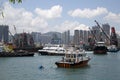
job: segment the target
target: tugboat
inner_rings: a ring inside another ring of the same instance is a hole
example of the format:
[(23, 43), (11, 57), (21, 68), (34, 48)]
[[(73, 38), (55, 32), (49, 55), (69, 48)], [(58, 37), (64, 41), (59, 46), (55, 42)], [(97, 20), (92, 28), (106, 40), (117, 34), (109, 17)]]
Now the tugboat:
[(97, 42), (97, 43), (94, 48), (93, 51), (94, 54), (107, 54), (107, 47), (106, 47), (104, 42)]
[(65, 55), (62, 59), (61, 61), (58, 61), (54, 63), (58, 66), (56, 67), (67, 68), (79, 68), (87, 65), (87, 64), (90, 59), (90, 57), (86, 56), (86, 54), (84, 50), (83, 49), (77, 50), (76, 50), (70, 49), (72, 50), (68, 50)]

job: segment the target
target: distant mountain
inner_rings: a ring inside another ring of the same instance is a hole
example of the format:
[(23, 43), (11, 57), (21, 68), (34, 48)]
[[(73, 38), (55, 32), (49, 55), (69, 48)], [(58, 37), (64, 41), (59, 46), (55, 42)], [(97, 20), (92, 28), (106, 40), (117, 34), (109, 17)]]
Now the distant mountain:
[(61, 39), (61, 33), (59, 32), (49, 32), (42, 34), (44, 35), (48, 35), (54, 37), (52, 36), (57, 35), (59, 39), (60, 37)]

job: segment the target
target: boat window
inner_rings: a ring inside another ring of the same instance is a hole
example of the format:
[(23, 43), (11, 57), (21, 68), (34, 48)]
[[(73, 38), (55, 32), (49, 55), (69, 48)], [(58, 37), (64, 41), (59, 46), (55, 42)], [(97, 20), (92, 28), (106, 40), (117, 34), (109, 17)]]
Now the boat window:
[(65, 51), (61, 49), (60, 49), (60, 51)]
[(67, 54), (66, 57), (69, 58), (70, 56), (71, 55)]
[(79, 54), (76, 56), (80, 57), (84, 55)]
[(77, 55), (73, 54), (72, 53), (71, 58), (75, 58), (76, 56)]
[(74, 59), (76, 57), (75, 53), (74, 55)]

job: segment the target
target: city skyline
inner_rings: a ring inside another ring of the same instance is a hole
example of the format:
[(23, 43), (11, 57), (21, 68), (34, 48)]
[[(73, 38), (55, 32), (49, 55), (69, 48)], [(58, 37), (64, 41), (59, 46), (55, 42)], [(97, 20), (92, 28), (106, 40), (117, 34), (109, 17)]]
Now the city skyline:
[(45, 33), (51, 31), (63, 32), (67, 30), (70, 30), (71, 34), (73, 34), (75, 29), (81, 30), (86, 30), (90, 29), (87, 27), (91, 27), (97, 24), (93, 21), (96, 20), (100, 23), (101, 27), (102, 25), (103, 24), (108, 23), (112, 27), (114, 26), (116, 30), (117, 33), (120, 33), (120, 27), (119, 29), (120, 21), (120, 11), (118, 10), (119, 4), (120, 1), (114, 0), (115, 1), (103, 0), (94, 0), (90, 1), (86, 0), (85, 1), (81, 0), (70, 1), (58, 0), (52, 0), (54, 1), (46, 0), (42, 1), (38, 0), (30, 0), (32, 1), (27, 0), (23, 0), (22, 3), (18, 4), (14, 4), (7, 2), (9, 0), (2, 0), (0, 3), (1, 3), (1, 7), (3, 10), (4, 14), (4, 18), (0, 17), (0, 24), (3, 25), (8, 25), (10, 26), (10, 30), (13, 34), (15, 33), (13, 25), (14, 27), (14, 24), (18, 33), (21, 32), (25, 31), (26, 32), (40, 32)]

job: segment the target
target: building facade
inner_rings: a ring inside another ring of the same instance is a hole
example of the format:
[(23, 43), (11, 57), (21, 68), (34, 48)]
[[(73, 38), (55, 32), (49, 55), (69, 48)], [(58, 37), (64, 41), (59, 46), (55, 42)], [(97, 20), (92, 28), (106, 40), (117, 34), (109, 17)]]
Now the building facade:
[(80, 41), (80, 35), (79, 30), (74, 30), (74, 43), (75, 45), (79, 45)]
[(66, 44), (69, 45), (70, 43), (70, 31), (69, 30), (62, 33), (62, 39), (61, 37), (62, 41), (62, 44)]
[[(110, 39), (110, 26), (107, 22), (106, 24), (103, 24), (102, 27), (105, 33), (103, 36), (104, 40), (104, 43), (105, 41), (108, 45), (110, 42), (109, 43)], [(108, 38), (109, 36), (109, 40)], [(107, 38), (107, 36), (108, 36), (108, 37)]]
[(7, 25), (0, 25), (0, 42), (8, 43), (9, 39), (9, 26)]

